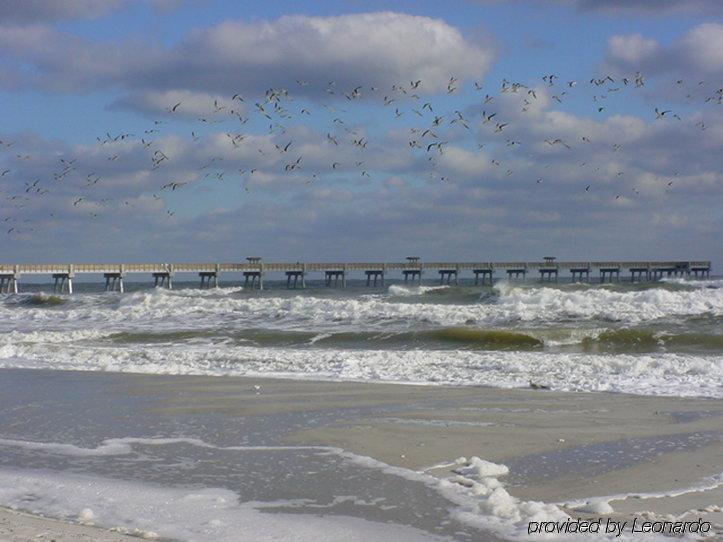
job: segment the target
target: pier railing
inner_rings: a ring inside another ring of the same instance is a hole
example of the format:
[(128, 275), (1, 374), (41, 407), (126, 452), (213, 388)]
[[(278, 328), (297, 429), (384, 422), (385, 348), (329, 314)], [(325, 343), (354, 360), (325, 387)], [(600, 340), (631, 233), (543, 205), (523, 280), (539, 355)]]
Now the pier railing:
[(297, 285), (300, 277), (302, 287), (306, 286), (304, 278), (307, 273), (324, 273), (327, 285), (336, 284), (346, 285), (347, 273), (360, 272), (366, 275), (368, 285), (377, 283), (377, 278), (383, 286), (385, 274), (396, 271), (407, 280), (420, 282), (425, 271), (437, 271), (441, 283), (457, 284), (463, 271), (474, 273), (475, 285), (479, 280), (492, 282), (495, 271), (505, 272), (509, 279), (526, 278), (528, 273), (539, 274), (540, 280), (557, 281), (560, 271), (567, 271), (574, 280), (588, 280), (593, 269), (598, 272), (600, 281), (620, 280), (621, 272), (628, 275), (631, 280), (656, 280), (666, 276), (692, 276), (702, 278), (710, 276), (711, 262), (697, 260), (675, 261), (557, 261), (552, 257), (546, 257), (544, 261), (466, 262), (421, 261), (419, 257), (409, 257), (404, 262), (264, 262), (256, 256), (244, 262), (220, 263), (183, 262), (179, 263), (92, 263), (0, 264), (0, 293), (16, 293), (18, 280), (23, 275), (51, 275), (58, 290), (72, 292), (72, 279), (81, 274), (103, 274), (108, 288), (123, 291), (123, 277), (129, 274), (151, 274), (156, 284), (170, 288), (175, 273), (196, 273), (201, 277), (201, 286), (218, 285), (218, 275), (225, 273), (241, 273), (247, 286), (263, 288), (263, 276), (267, 273), (287, 273), (287, 285)]
[(157, 263), (93, 263), (9, 264), (0, 264), (0, 273), (39, 274), (71, 273), (75, 274), (106, 273), (153, 273), (172, 272), (179, 273), (222, 272), (229, 273), (261, 270), (268, 272), (303, 271), (307, 272), (332, 270), (349, 271), (384, 270), (388, 271), (416, 269), (426, 270), (445, 269), (460, 270), (487, 269), (526, 269), (530, 270), (556, 268), (562, 270), (586, 268), (592, 269), (609, 268), (628, 269), (632, 268), (653, 269), (710, 269), (711, 261), (565, 261), (553, 262), (539, 261), (497, 262), (434, 262), (289, 262), (219, 263), (215, 262)]

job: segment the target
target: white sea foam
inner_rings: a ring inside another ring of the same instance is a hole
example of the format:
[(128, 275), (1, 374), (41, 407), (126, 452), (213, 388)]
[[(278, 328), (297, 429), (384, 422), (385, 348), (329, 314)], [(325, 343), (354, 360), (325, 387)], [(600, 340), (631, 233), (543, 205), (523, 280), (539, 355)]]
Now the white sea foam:
[(660, 280), (665, 283), (682, 285), (693, 288), (723, 288), (723, 279), (691, 279), (670, 277), (666, 277)]
[(520, 320), (529, 321), (547, 317), (549, 320), (566, 319), (599, 319), (637, 323), (669, 317), (694, 316), (709, 314), (717, 316), (723, 315), (723, 290), (709, 289), (681, 290), (675, 291), (662, 288), (623, 291), (601, 287), (584, 289), (539, 287), (534, 288), (517, 286), (507, 283), (499, 283), (494, 287), (501, 293), (497, 307), (499, 311), (511, 317), (515, 314)]
[(585, 499), (579, 499), (558, 504), (574, 511), (608, 514), (614, 513), (614, 509), (611, 503), (617, 501), (623, 501), (629, 499), (657, 499), (669, 497), (676, 497), (684, 494), (705, 492), (713, 490), (723, 486), (723, 472), (717, 475), (706, 477), (693, 486), (674, 489), (668, 491), (655, 493), (630, 493), (593, 497)]
[[(211, 488), (191, 490), (112, 480), (96, 477), (35, 471), (16, 471), (0, 470), (0, 505), (13, 506), (59, 518), (87, 522), (140, 534), (154, 532), (161, 536), (197, 540), (231, 540), (242, 522), (249, 539), (266, 540), (266, 535), (255, 534), (263, 527), (263, 511), (285, 503), (238, 503), (239, 496), (225, 489)], [(507, 467), (472, 457), (469, 462), (464, 457), (455, 462), (460, 475), (450, 479), (442, 479), (426, 474), (388, 465), (377, 460), (332, 447), (263, 447), (231, 446), (218, 449), (245, 451), (311, 449), (337, 455), (357, 466), (373, 469), (430, 487), (457, 506), (450, 515), (476, 528), (494, 531), (507, 538), (524, 538), (527, 521), (563, 519), (568, 517), (555, 505), (522, 501), (509, 495), (496, 478), (509, 472)], [(314, 535), (320, 540), (334, 540), (345, 528), (344, 540), (356, 540), (365, 534), (375, 539), (427, 540), (438, 539), (421, 531), (393, 525), (386, 526), (344, 517), (324, 516), (327, 521), (306, 514), (290, 517), (308, 520), (307, 529), (294, 533), (294, 540), (311, 540)], [(0, 444), (67, 455), (102, 455), (131, 453), (133, 444), (164, 445), (181, 443), (210, 448), (218, 447), (194, 438), (118, 438), (106, 440), (95, 448), (83, 448), (68, 444), (2, 440)], [(287, 532), (296, 527), (285, 515), (274, 513), (272, 540), (289, 539)], [(302, 507), (311, 503), (304, 501)]]
[(200, 439), (184, 437), (153, 438), (133, 437), (104, 439), (98, 446), (92, 448), (63, 443), (29, 441), (14, 439), (0, 438), (0, 446), (17, 447), (29, 450), (37, 450), (53, 454), (81, 457), (94, 456), (105, 456), (126, 455), (133, 452), (133, 445), (161, 446), (177, 444), (185, 444), (197, 447), (239, 451), (269, 451), (292, 450), (313, 450), (325, 452), (335, 452), (336, 448), (317, 446), (229, 446), (223, 447), (212, 445)]
[(279, 513), (273, 510), (286, 502), (268, 503), (240, 502), (239, 496), (230, 490), (219, 488), (178, 488), (92, 476), (44, 471), (2, 469), (0, 473), (0, 504), (61, 519), (93, 524), (147, 537), (157, 536), (171, 539), (222, 542), (243, 539), (258, 541), (296, 540), (301, 541), (331, 541), (344, 540), (364, 542), (371, 540), (393, 539), (403, 541), (441, 540), (440, 538), (412, 527), (376, 522), (345, 516)]
[[(547, 287), (498, 283), (495, 295), (481, 303), (451, 304), (451, 299), (429, 293), (441, 287), (391, 286), (390, 294), (330, 297), (325, 295), (248, 295), (238, 289), (168, 291), (157, 289), (124, 294), (78, 294), (62, 305), (37, 306), (11, 296), (0, 302), (0, 366), (180, 374), (253, 375), (424, 383), (475, 384), (503, 387), (525, 386), (531, 381), (547, 384), (557, 390), (596, 390), (651, 394), (723, 397), (723, 373), (721, 355), (671, 353), (625, 354), (556, 353), (549, 351), (579, 344), (587, 337), (597, 337), (603, 330), (630, 325), (655, 327), (657, 321), (664, 322), (661, 333), (691, 317), (702, 317), (704, 331), (723, 314), (723, 288), (656, 286), (642, 289), (613, 286), (579, 286)], [(526, 352), (433, 350), (423, 351), (334, 349), (324, 340), (330, 333), (382, 330), (390, 333), (448, 326), (469, 326), (516, 331), (542, 339), (546, 346), (544, 351)], [(190, 341), (143, 344), (143, 337), (126, 345), (107, 338), (118, 331), (132, 333), (213, 330), (232, 333), (249, 328), (311, 332), (316, 335), (304, 348), (240, 346), (234, 339), (202, 335)]]
[[(273, 513), (273, 525), (264, 513), (280, 506), (313, 509), (318, 507), (311, 501), (243, 502), (243, 496), (221, 488), (181, 488), (83, 475), (34, 470), (0, 469), (0, 504), (71, 521), (94, 524), (144, 536), (154, 535), (189, 540), (236, 540), (240, 531), (250, 539), (259, 540), (337, 540), (343, 534), (345, 540), (385, 539), (414, 540), (440, 540), (425, 532), (401, 525), (383, 524), (342, 516)], [(238, 451), (309, 450), (336, 455), (357, 466), (372, 469), (432, 488), (455, 505), (449, 515), (464, 524), (514, 540), (575, 540), (575, 536), (527, 535), (528, 522), (556, 521), (563, 522), (570, 517), (557, 504), (522, 500), (510, 494), (499, 479), (509, 473), (508, 467), (475, 457), (458, 459), (445, 466), (454, 466), (455, 475), (449, 478), (439, 478), (425, 473), (389, 465), (367, 456), (362, 456), (334, 447), (308, 446), (236, 446), (218, 447), (197, 438), (118, 438), (105, 440), (95, 448), (84, 448), (69, 444), (34, 442), (3, 439), (0, 444), (66, 455), (118, 455), (131, 453), (133, 445), (161, 445), (186, 444), (199, 447)], [(566, 508), (597, 513), (610, 513), (608, 501), (628, 497), (617, 496), (565, 503)], [(720, 475), (696, 487), (696, 491), (717, 487), (722, 482)], [(341, 500), (359, 501), (353, 495)], [(668, 495), (676, 495), (695, 490), (689, 489)], [(639, 495), (645, 499), (661, 495)], [(625, 536), (615, 540), (635, 540)]]
[[(513, 496), (505, 489), (504, 484), (499, 478), (505, 476), (509, 471), (508, 466), (492, 463), (473, 456), (468, 460), (462, 457), (452, 463), (461, 474), (450, 478), (442, 479), (426, 474), (388, 465), (369, 457), (360, 456), (342, 451), (354, 464), (379, 469), (388, 474), (423, 483), (433, 488), (457, 506), (451, 510), (451, 516), (461, 522), (484, 531), (491, 531), (506, 539), (531, 541), (536, 540), (579, 541), (579, 534), (564, 535), (541, 533), (528, 534), (529, 522), (564, 522), (571, 518), (558, 505), (536, 501), (526, 501)], [(612, 535), (598, 534), (596, 540), (634, 541), (640, 538), (633, 535), (624, 534), (618, 537)], [(666, 538), (654, 535), (644, 540), (662, 541)]]
[[(199, 295), (196, 290), (170, 291), (158, 289), (108, 297), (101, 294), (80, 294), (70, 303), (51, 308), (11, 303), (0, 303), (0, 329), (28, 331), (40, 329), (97, 328), (121, 330), (134, 329), (195, 329), (212, 326), (246, 326), (292, 329), (338, 330), (341, 325), (359, 328), (388, 327), (395, 324), (405, 327), (418, 323), (441, 325), (501, 325), (518, 322), (545, 323), (587, 320), (610, 320), (633, 324), (670, 318), (723, 315), (723, 288), (618, 290), (598, 286), (584, 289), (518, 286), (507, 283), (495, 285), (498, 295), (495, 302), (470, 304), (425, 303), (411, 303), (400, 300), (399, 296), (319, 297), (311, 295), (287, 296), (244, 296), (234, 291)], [(391, 286), (407, 293), (400, 296), (416, 295), (416, 287)]]
[(463, 457), (459, 458), (456, 462), (458, 465), (454, 470), (455, 473), (466, 476), (487, 477), (497, 477), (505, 475), (509, 473), (509, 469), (506, 465), (496, 464), (473, 456), (468, 460)]
[(427, 286), (419, 285), (415, 286), (397, 285), (391, 285), (388, 289), (389, 295), (403, 297), (423, 295), (431, 291), (448, 289), (450, 287), (445, 285), (435, 286)]
[(715, 355), (706, 356), (669, 353), (641, 354), (595, 354), (446, 350), (426, 351), (264, 348), (240, 346), (141, 345), (123, 346), (100, 346), (9, 343), (0, 347), (0, 367), (14, 367), (77, 370), (97, 370), (162, 374), (227, 375), (393, 382), (424, 384), (481, 385), (505, 388), (526, 387), (533, 381), (561, 391), (608, 391), (653, 395), (723, 397), (723, 357)]

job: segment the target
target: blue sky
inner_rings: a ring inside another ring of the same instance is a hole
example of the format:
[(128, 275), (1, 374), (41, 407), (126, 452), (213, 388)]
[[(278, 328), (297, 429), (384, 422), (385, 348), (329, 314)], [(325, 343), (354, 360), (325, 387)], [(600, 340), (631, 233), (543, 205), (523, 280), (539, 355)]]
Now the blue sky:
[[(411, 251), (429, 258), (481, 259), (534, 258), (548, 252), (571, 258), (710, 258), (720, 263), (723, 128), (718, 90), (723, 84), (723, 8), (715, 1), (678, 2), (642, 0), (397, 1), (227, 2), (208, 0), (70, 0), (56, 3), (0, 0), (0, 140), (10, 144), (0, 149), (0, 216), (4, 261), (95, 260), (237, 260), (252, 252), (273, 259), (391, 259)], [(263, 93), (272, 86), (278, 93), (269, 100)], [(589, 79), (611, 77), (596, 86)]]

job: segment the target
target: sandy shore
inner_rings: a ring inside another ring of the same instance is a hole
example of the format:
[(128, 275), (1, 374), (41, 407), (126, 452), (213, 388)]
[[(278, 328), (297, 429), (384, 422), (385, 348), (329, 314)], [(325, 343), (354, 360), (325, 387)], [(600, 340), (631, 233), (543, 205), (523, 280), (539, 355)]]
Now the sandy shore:
[[(461, 456), (473, 456), (510, 466), (511, 474), (505, 487), (517, 498), (562, 503), (608, 496), (628, 496), (608, 501), (615, 511), (612, 517), (704, 518), (723, 532), (723, 487), (694, 491), (723, 470), (723, 403), (712, 399), (653, 397), (598, 393), (562, 393), (543, 390), (506, 390), (477, 387), (451, 387), (245, 379), (252, 387), (244, 393), (233, 379), (198, 378), (155, 384), (183, 392), (183, 405), (169, 405), (169, 411), (222, 412), (236, 416), (251, 416), (270, 412), (309, 411), (355, 406), (378, 407), (405, 402), (411, 406), (390, 416), (371, 415), (341, 423), (297, 432), (285, 437), (289, 443), (334, 446), (390, 464), (443, 477), (451, 474), (449, 463)], [(530, 476), (515, 476), (515, 468), (531, 472)], [(192, 392), (205, 389), (202, 398)], [(187, 393), (197, 398), (190, 405)]]
[[(509, 466), (510, 474), (499, 477), (510, 494), (521, 499), (558, 503), (573, 516), (594, 517), (673, 519), (704, 519), (723, 532), (723, 489), (710, 480), (720, 475), (723, 455), (723, 404), (716, 400), (634, 396), (597, 393), (560, 393), (543, 390), (504, 390), (483, 388), (299, 381), (272, 379), (125, 375), (117, 378), (130, 379), (130, 393), (139, 397), (164, 397), (163, 402), (149, 413), (160, 418), (182, 415), (214, 415), (232, 419), (269, 417), (281, 413), (344, 413), (320, 425), (294, 428), (279, 436), (282, 443), (338, 447), (395, 466), (441, 477), (450, 477), (453, 461), (461, 456), (479, 458)], [(133, 538), (87, 526), (71, 525), (4, 510), (0, 512), (0, 540), (127, 540)], [(585, 503), (609, 503), (613, 511), (581, 507)]]
[(0, 542), (24, 542), (28, 541), (51, 542), (116, 542), (139, 541), (138, 537), (130, 536), (98, 528), (93, 526), (74, 524), (28, 514), (3, 508), (0, 508)]

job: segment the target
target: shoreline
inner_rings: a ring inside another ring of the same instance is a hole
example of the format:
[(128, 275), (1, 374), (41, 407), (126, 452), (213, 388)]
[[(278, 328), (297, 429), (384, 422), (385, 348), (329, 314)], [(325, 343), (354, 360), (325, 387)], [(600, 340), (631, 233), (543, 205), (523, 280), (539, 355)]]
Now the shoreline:
[(129, 542), (153, 538), (131, 535), (88, 524), (83, 524), (46, 517), (0, 506), (0, 541), (7, 542)]
[[(710, 520), (719, 534), (723, 529), (723, 513), (717, 503), (723, 502), (723, 479), (718, 458), (723, 454), (723, 406), (720, 400), (705, 398), (681, 398), (596, 392), (562, 392), (528, 389), (503, 389), (486, 387), (343, 382), (273, 378), (157, 375), (68, 371), (48, 371), (8, 369), (28, 378), (41, 377), (103, 382), (106, 386), (122, 387), (131, 401), (161, 398), (145, 414), (157, 419), (182, 419), (187, 416), (234, 421), (252, 421), (277, 434), (281, 446), (317, 446), (344, 450), (359, 462), (366, 458), (412, 475), (427, 475), (450, 480), (464, 463), (457, 459), (474, 457), (510, 468), (509, 473), (495, 478), (516, 502), (539, 502), (554, 504), (573, 517), (594, 518), (669, 520), (673, 518)], [(329, 416), (325, 422), (275, 429), (273, 420), (298, 415), (308, 417)], [(24, 514), (10, 514), (8, 522), (19, 529), (44, 527)]]

